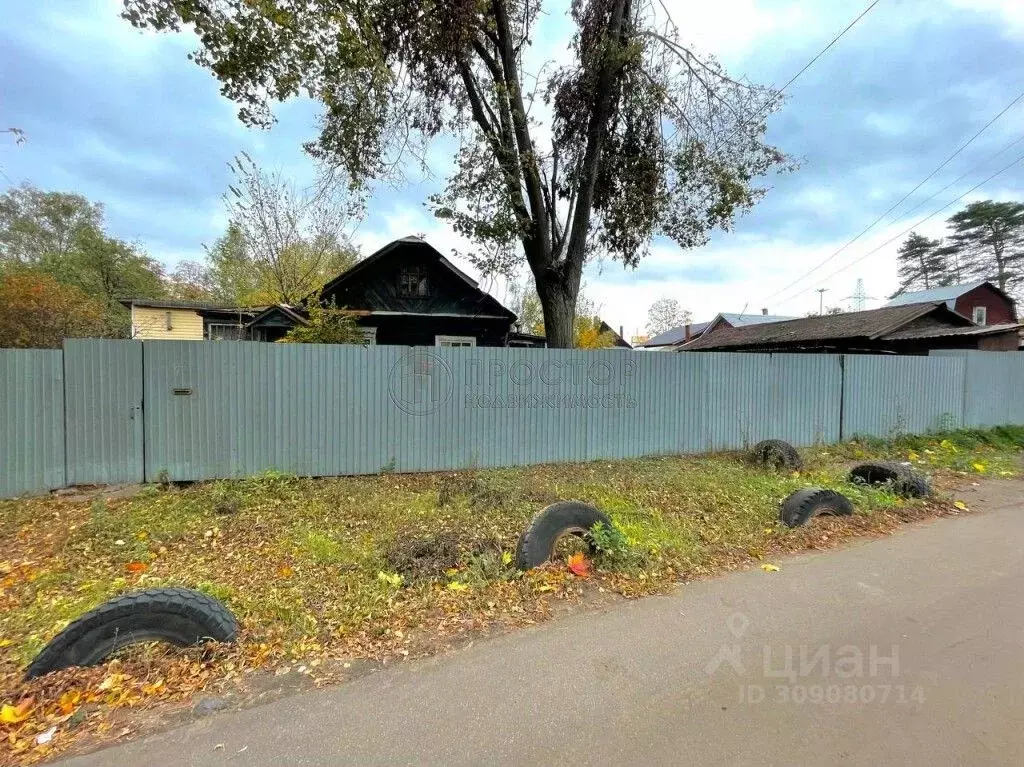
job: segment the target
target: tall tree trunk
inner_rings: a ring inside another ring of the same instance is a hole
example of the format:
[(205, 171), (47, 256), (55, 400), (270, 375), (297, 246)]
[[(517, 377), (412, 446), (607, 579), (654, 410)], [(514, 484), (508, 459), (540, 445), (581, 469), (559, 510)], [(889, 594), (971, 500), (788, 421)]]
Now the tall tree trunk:
[(574, 287), (558, 276), (549, 275), (547, 279), (535, 279), (543, 312), (546, 341), (549, 348), (574, 348), (574, 330), (575, 308), (578, 290), (578, 282)]

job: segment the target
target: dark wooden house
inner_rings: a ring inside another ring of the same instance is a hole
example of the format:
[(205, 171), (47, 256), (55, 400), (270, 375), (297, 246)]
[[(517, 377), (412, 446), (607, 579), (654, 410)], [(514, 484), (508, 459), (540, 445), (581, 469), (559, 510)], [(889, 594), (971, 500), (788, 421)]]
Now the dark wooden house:
[[(460, 270), (427, 242), (417, 237), (406, 237), (390, 243), (327, 283), (319, 292), (319, 300), (355, 312), (368, 343), (387, 345), (439, 346), (507, 346), (516, 315), (479, 287), (477, 282)], [(248, 324), (253, 336), (268, 341), (277, 340), (295, 325), (306, 321), (302, 307), (277, 305), (263, 311)]]

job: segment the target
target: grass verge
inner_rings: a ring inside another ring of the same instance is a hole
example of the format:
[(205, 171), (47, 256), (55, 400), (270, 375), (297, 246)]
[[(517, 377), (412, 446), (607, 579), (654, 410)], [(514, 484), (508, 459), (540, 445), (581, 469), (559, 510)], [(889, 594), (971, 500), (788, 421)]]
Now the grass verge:
[[(1017, 472), (1024, 428), (877, 440), (802, 450), (806, 465), (802, 473), (773, 473), (753, 468), (740, 456), (665, 457), (439, 474), (307, 479), (271, 473), (254, 479), (206, 483), (179, 489), (146, 488), (135, 498), (81, 502), (56, 497), (0, 502), (0, 667), (0, 762), (31, 763), (78, 743), (131, 731), (133, 710), (187, 701), (199, 690), (220, 691), (244, 684), (254, 670), (297, 667), (314, 678), (331, 679), (326, 670), (363, 659), (381, 661), (429, 655), (478, 632), (502, 630), (543, 620), (556, 608), (598, 593), (638, 596), (727, 569), (761, 563), (782, 552), (829, 546), (849, 536), (884, 533), (900, 523), (949, 510), (951, 501), (909, 502), (881, 490), (849, 485), (844, 479), (851, 461), (872, 458), (908, 460), (948, 489), (977, 475), (1009, 477)], [(238, 645), (183, 651), (138, 651), (94, 669), (72, 669), (26, 684), (19, 679), (34, 654), (72, 619), (115, 594), (166, 584), (198, 588), (226, 602), (245, 627)], [(570, 497), (594, 504), (612, 516), (616, 529), (604, 532), (592, 576), (580, 579), (562, 564), (522, 574), (511, 564), (518, 536), (540, 507)], [(852, 518), (822, 518), (802, 530), (788, 530), (777, 523), (778, 503), (791, 492), (809, 484), (839, 490), (852, 499), (858, 511)]]

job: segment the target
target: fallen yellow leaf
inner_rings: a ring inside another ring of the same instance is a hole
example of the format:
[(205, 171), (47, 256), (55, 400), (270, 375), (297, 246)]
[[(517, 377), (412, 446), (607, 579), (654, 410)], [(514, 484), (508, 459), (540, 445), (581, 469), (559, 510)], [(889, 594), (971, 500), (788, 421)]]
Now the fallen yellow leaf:
[(766, 572), (777, 572), (781, 569), (778, 566), (770, 563), (761, 563), (761, 569)]
[(59, 699), (58, 704), (62, 714), (69, 714), (73, 712), (81, 700), (81, 693), (77, 690), (68, 690), (61, 695)]
[(469, 585), (456, 581), (454, 581), (449, 583), (447, 588), (450, 590), (460, 592), (465, 591), (469, 589)]
[(981, 473), (986, 473), (986, 466), (981, 463), (973, 463), (972, 466), (976, 472)]
[(907, 455), (908, 460), (914, 461), (919, 459), (920, 455), (914, 451), (909, 451)]
[(969, 510), (969, 507), (962, 501), (956, 500), (953, 505), (957, 509), (965, 511)]
[(31, 711), (33, 700), (31, 697), (20, 702), (16, 705), (4, 704), (0, 709), (0, 722), (7, 724), (18, 724), (28, 719)]

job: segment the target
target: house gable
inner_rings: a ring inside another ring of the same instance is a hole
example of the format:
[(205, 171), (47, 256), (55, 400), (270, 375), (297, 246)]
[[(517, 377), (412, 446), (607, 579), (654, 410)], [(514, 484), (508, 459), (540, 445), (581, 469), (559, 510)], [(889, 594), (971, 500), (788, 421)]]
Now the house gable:
[(983, 323), (978, 324), (995, 325), (1016, 322), (1016, 309), (1012, 300), (1007, 294), (991, 283), (985, 282), (957, 297), (955, 303), (955, 311), (968, 318), (974, 320), (976, 315), (976, 308), (983, 306), (985, 319)]
[(478, 287), (476, 282), (462, 272), (430, 245), (419, 238), (405, 238), (391, 243), (325, 285), (319, 294), (322, 300), (353, 311), (384, 315), (398, 313), (442, 316), (504, 319), (511, 324), (516, 315)]

